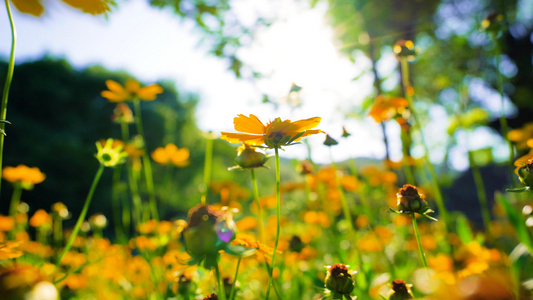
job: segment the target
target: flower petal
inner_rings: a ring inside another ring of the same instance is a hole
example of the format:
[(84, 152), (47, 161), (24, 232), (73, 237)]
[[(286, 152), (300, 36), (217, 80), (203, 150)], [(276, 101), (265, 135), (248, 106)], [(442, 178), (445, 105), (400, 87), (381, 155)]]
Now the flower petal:
[(12, 0), (12, 2), (15, 7), (19, 12), (32, 15), (38, 17), (42, 16), (45, 10), (40, 0)]
[(301, 120), (296, 121), (292, 123), (293, 125), (297, 126), (297, 129), (294, 130), (299, 132), (310, 129), (315, 127), (318, 126), (321, 120), (321, 118), (319, 117), (314, 117), (312, 118)]
[(153, 84), (139, 89), (137, 92), (138, 97), (142, 99), (142, 100), (149, 101), (155, 100), (157, 95), (162, 93), (164, 89), (160, 86), (156, 84)]
[(246, 134), (237, 133), (221, 132), (221, 139), (223, 139), (231, 143), (237, 143), (246, 142), (247, 144), (254, 145), (260, 145), (264, 143), (264, 135), (260, 135)]
[(110, 91), (117, 92), (123, 92), (125, 91), (121, 84), (113, 80), (106, 80), (106, 85)]
[(239, 114), (238, 117), (234, 117), (234, 124), (235, 130), (248, 133), (257, 134), (264, 134), (265, 132), (265, 126), (255, 115), (251, 114), (247, 118), (244, 114)]

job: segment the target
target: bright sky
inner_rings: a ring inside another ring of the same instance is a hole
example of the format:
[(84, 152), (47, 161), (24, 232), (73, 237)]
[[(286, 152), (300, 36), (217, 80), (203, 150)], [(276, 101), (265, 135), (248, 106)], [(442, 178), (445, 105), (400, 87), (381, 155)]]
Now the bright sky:
[[(233, 118), (238, 114), (255, 114), (265, 122), (276, 117), (294, 120), (318, 116), (323, 117), (319, 128), (327, 132), (340, 142), (333, 152), (334, 160), (343, 160), (352, 157), (363, 157), (383, 158), (385, 153), (380, 127), (367, 117), (363, 120), (346, 119), (345, 115), (371, 92), (372, 77), (368, 76), (356, 81), (351, 80), (370, 64), (363, 56), (356, 65), (339, 54), (335, 46), (333, 29), (326, 23), (324, 1), (311, 10), (307, 1), (257, 0), (251, 5), (249, 1), (235, 0), (232, 7), (244, 20), (258, 9), (275, 14), (278, 21), (258, 33), (251, 47), (239, 50), (244, 62), (270, 77), (253, 82), (236, 79), (233, 73), (227, 70), (227, 62), (207, 54), (207, 47), (200, 42), (200, 37), (191, 22), (182, 22), (169, 10), (161, 10), (150, 7), (146, 1), (119, 1), (118, 9), (109, 14), (108, 19), (82, 14), (56, 1), (48, 1), (45, 17), (36, 18), (13, 11), (18, 34), (16, 57), (18, 63), (41, 58), (44, 54), (67, 58), (74, 66), (82, 68), (95, 64), (100, 64), (111, 70), (125, 70), (148, 84), (163, 79), (174, 79), (180, 91), (198, 93), (201, 99), (197, 115), (200, 129), (207, 131), (233, 131)], [(285, 99), (293, 81), (303, 88), (300, 95), (303, 106), (293, 109), (284, 104), (276, 112), (271, 104), (261, 104), (262, 94), (266, 93), (279, 101)], [(6, 11), (0, 8), (0, 57), (7, 58), (11, 39)], [(330, 162), (329, 150), (322, 144), (324, 136), (312, 136), (307, 139), (313, 147), (313, 160), (322, 163)], [(387, 126), (393, 159), (401, 158), (398, 126), (392, 122)], [(281, 156), (303, 158), (308, 154), (305, 146), (299, 145), (288, 148)], [(353, 134), (347, 139), (340, 139), (343, 125)], [(380, 66), (381, 72), (389, 73), (395, 70), (386, 63)], [(438, 161), (445, 153), (436, 153)], [(459, 159), (457, 167), (466, 167)], [(442, 112), (435, 111), (436, 116), (442, 117)]]

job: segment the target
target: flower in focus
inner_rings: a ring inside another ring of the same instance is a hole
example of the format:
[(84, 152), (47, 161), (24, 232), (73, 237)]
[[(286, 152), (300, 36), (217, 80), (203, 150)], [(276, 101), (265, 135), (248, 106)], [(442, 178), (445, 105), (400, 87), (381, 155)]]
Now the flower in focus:
[(420, 194), (418, 190), (415, 186), (409, 184), (405, 184), (402, 188), (400, 188), (397, 194), (397, 211), (390, 209), (394, 212), (404, 214), (411, 214), (418, 213), (432, 220), (437, 221), (437, 220), (427, 214), (433, 212), (433, 210), (429, 208), (429, 206), (423, 194)]
[(406, 284), (403, 280), (399, 279), (395, 279), (392, 283), (392, 290), (389, 294), (388, 300), (399, 300), (414, 299), (414, 298), (411, 291), (412, 284)]
[(269, 157), (265, 154), (257, 150), (257, 148), (249, 145), (243, 142), (237, 149), (237, 156), (235, 160), (236, 166), (230, 168), (230, 170), (235, 169), (247, 169), (263, 167)]
[(155, 100), (156, 96), (162, 93), (163, 89), (159, 85), (155, 84), (149, 85), (141, 88), (139, 82), (135, 80), (128, 79), (124, 86), (115, 81), (111, 80), (106, 81), (107, 90), (101, 92), (101, 96), (107, 99), (111, 102), (121, 102), (129, 100), (139, 100), (150, 101)]
[(533, 149), (529, 153), (521, 157), (514, 162), (515, 172), (519, 178), (520, 182), (526, 187), (515, 189), (507, 189), (507, 191), (514, 192), (522, 192), (528, 190), (533, 192), (532, 188), (533, 184)]
[(7, 181), (13, 183), (20, 183), (23, 188), (28, 190), (33, 188), (34, 185), (43, 182), (46, 177), (44, 173), (42, 173), (37, 167), (30, 168), (24, 165), (19, 165), (16, 167), (5, 167), (2, 171), (2, 177)]
[(244, 142), (248, 144), (257, 146), (265, 144), (267, 148), (279, 148), (283, 146), (288, 146), (306, 136), (323, 132), (320, 130), (310, 130), (320, 124), (321, 117), (316, 117), (292, 122), (289, 120), (282, 121), (281, 118), (277, 118), (270, 122), (265, 126), (255, 115), (251, 114), (247, 118), (245, 115), (239, 114), (234, 120), (235, 130), (245, 133), (236, 133), (222, 132), (221, 138), (231, 143), (240, 143)]
[(101, 142), (96, 142), (97, 152), (96, 157), (101, 164), (107, 167), (114, 167), (120, 164), (124, 163), (128, 155), (127, 153), (123, 151), (123, 143), (117, 143), (112, 139), (106, 139), (105, 143)]
[(155, 150), (151, 155), (152, 159), (157, 162), (161, 164), (172, 164), (177, 167), (184, 167), (189, 164), (189, 160), (190, 152), (188, 148), (178, 148), (175, 144), (169, 143), (164, 147), (160, 147)]
[(327, 274), (325, 280), (325, 286), (333, 295), (333, 299), (343, 299), (343, 295), (348, 295), (352, 292), (355, 287), (355, 283), (353, 277), (357, 271), (349, 271), (349, 266), (342, 264), (335, 264), (331, 266), (327, 266)]
[(378, 123), (389, 120), (397, 116), (401, 116), (406, 110), (408, 106), (408, 101), (404, 98), (398, 97), (394, 97), (382, 95), (378, 95), (375, 99), (373, 105), (372, 105), (368, 114)]

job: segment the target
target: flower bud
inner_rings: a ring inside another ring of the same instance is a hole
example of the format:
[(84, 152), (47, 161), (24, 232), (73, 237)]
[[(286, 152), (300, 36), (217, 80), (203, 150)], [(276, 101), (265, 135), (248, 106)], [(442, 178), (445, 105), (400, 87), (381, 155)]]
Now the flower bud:
[(238, 153), (235, 162), (237, 166), (243, 169), (256, 168), (261, 167), (265, 164), (269, 157), (263, 153), (256, 150), (256, 148), (249, 145), (244, 142), (238, 149)]
[(415, 48), (413, 41), (409, 40), (400, 40), (398, 41), (397, 41), (393, 48), (393, 50), (395, 54), (398, 58), (406, 58), (410, 61), (414, 60), (415, 57), (417, 53), (417, 51)]
[(352, 292), (355, 287), (355, 283), (353, 277), (354, 272), (350, 272), (348, 269), (349, 265), (339, 264), (335, 264), (327, 267), (327, 274), (325, 280), (325, 287), (332, 292), (334, 297), (342, 297), (342, 295), (348, 295)]
[(328, 134), (326, 134), (326, 136), (325, 140), (323, 144), (327, 146), (331, 146), (336, 145), (339, 143)]
[(516, 169), (516, 172), (519, 178), (520, 182), (524, 185), (529, 187), (533, 187), (533, 159), (531, 159), (524, 165)]
[(397, 279), (392, 281), (392, 290), (390, 294), (389, 295), (389, 300), (400, 300), (413, 299), (413, 297), (410, 289), (411, 285), (412, 284), (406, 284), (403, 280), (399, 279)]
[(401, 213), (412, 213), (416, 212), (419, 213), (423, 213), (428, 207), (428, 205), (422, 194), (419, 194), (418, 190), (414, 185), (406, 184), (401, 188), (397, 194), (397, 210)]

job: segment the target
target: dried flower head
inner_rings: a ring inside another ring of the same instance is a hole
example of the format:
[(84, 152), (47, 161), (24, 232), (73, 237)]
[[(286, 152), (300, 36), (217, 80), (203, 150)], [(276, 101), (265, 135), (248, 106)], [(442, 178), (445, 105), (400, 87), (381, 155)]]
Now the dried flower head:
[(341, 298), (345, 295), (349, 295), (355, 287), (355, 283), (353, 277), (356, 271), (349, 271), (349, 266), (342, 264), (335, 264), (327, 267), (327, 274), (325, 280), (325, 286), (332, 294), (334, 298)]
[(400, 188), (397, 194), (397, 211), (391, 209), (391, 211), (401, 214), (412, 214), (417, 213), (423, 215), (428, 218), (435, 221), (437, 220), (427, 214), (434, 212), (430, 208), (423, 194), (420, 194), (418, 190), (415, 186), (409, 184), (405, 184), (402, 188)]

